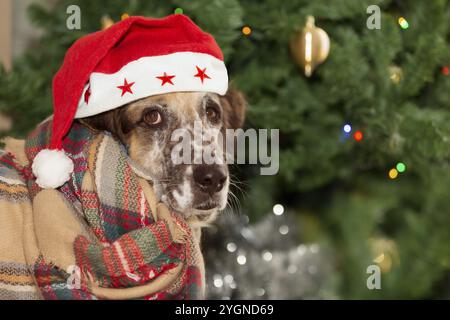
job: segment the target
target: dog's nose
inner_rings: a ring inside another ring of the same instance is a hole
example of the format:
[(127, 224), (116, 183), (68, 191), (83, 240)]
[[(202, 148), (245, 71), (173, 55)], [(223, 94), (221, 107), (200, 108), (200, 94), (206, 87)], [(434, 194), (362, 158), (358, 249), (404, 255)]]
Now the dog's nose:
[(210, 194), (213, 194), (222, 190), (227, 178), (224, 172), (219, 166), (215, 165), (204, 165), (199, 165), (194, 168), (193, 174), (194, 180), (197, 185), (201, 190)]

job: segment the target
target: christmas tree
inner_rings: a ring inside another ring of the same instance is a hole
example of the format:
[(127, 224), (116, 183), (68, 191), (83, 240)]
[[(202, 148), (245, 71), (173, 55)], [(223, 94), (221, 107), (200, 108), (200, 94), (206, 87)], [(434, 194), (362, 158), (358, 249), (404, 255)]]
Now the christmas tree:
[[(332, 2), (325, 0), (246, 0), (91, 1), (85, 0), (59, 0), (49, 12), (35, 4), (29, 8), (30, 17), (45, 34), (23, 57), (15, 61), (13, 72), (0, 71), (0, 111), (10, 116), (15, 124), (9, 135), (22, 136), (52, 112), (51, 80), (61, 63), (68, 47), (81, 36), (101, 29), (110, 20), (120, 20), (123, 14), (161, 17), (176, 11), (186, 14), (205, 30), (213, 34), (223, 50), (233, 86), (245, 92), (249, 103), (246, 127), (253, 128), (280, 128), (280, 170), (276, 176), (260, 176), (258, 166), (233, 166), (237, 186), (233, 191), (238, 199), (231, 216), (239, 213), (249, 217), (251, 228), (245, 223), (227, 223), (228, 215), (219, 220), (218, 232), (228, 232), (227, 241), (221, 241), (212, 231), (206, 234), (205, 250), (214, 297), (367, 298), (450, 298), (450, 198), (447, 191), (450, 181), (450, 76), (450, 2), (445, 0), (416, 1), (346, 0)], [(307, 16), (313, 16), (317, 26), (325, 30), (331, 41), (328, 57), (308, 78), (293, 56), (291, 42), (307, 22)], [(262, 257), (261, 263), (277, 264), (261, 269), (274, 274), (273, 281), (284, 281), (281, 276), (290, 273), (299, 281), (283, 295), (279, 290), (252, 286), (250, 281), (257, 281), (258, 257)], [(69, 30), (66, 24), (70, 4), (81, 8), (81, 29)], [(367, 268), (372, 265), (378, 266), (382, 273), (380, 290), (369, 290)], [(367, 8), (373, 5), (380, 7), (379, 28), (370, 28), (367, 19), (375, 19)], [(295, 246), (302, 256), (307, 247), (312, 255), (297, 265), (290, 253)], [(226, 270), (236, 274), (221, 275), (219, 259), (234, 261)], [(274, 244), (267, 243), (267, 237), (278, 237), (279, 233), (289, 236), (290, 241), (281, 240)], [(289, 223), (271, 221), (273, 215), (280, 216), (280, 207)], [(233, 283), (242, 272), (248, 275), (246, 283)], [(305, 268), (312, 275), (299, 277), (300, 268)], [(240, 238), (232, 232), (249, 235), (248, 228), (252, 236)], [(239, 248), (245, 248), (247, 255), (240, 254)], [(257, 288), (255, 292), (244, 292), (251, 287)], [(281, 226), (290, 226), (288, 234)], [(321, 267), (311, 270), (312, 263)], [(285, 258), (293, 263), (282, 263)]]

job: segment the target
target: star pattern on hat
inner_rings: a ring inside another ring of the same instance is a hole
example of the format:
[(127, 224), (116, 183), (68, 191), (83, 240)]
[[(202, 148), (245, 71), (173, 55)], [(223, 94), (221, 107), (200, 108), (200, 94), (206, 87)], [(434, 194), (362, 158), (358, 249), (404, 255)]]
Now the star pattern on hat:
[(118, 86), (116, 87), (122, 90), (121, 97), (122, 97), (127, 93), (133, 94), (131, 87), (133, 86), (135, 82), (128, 83), (126, 77), (124, 80), (124, 84), (122, 86)]
[(202, 69), (197, 66), (196, 65), (197, 72), (198, 73), (194, 75), (194, 77), (198, 77), (201, 81), (203, 85), (204, 79), (211, 79), (206, 73), (206, 68), (204, 68)]
[(85, 92), (84, 96), (84, 100), (86, 104), (88, 104), (91, 93), (90, 85)]
[(167, 83), (172, 84), (170, 85), (174, 85), (174, 82), (173, 84), (172, 79), (176, 76), (174, 75), (168, 75), (166, 74), (168, 73), (164, 72), (163, 76), (157, 76), (156, 78), (160, 79), (162, 81), (161, 86), (163, 86)]

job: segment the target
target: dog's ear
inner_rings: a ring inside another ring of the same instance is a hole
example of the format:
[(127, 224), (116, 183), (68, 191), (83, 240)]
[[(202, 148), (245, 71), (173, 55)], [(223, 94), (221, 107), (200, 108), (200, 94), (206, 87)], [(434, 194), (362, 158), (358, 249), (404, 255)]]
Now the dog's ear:
[(220, 102), (222, 106), (224, 115), (224, 124), (226, 128), (233, 129), (237, 129), (242, 127), (245, 121), (246, 101), (244, 97), (243, 93), (233, 88), (229, 88), (227, 92), (224, 96), (220, 97)]
[(124, 143), (126, 142), (126, 136), (131, 130), (133, 126), (126, 113), (126, 106), (118, 108), (96, 115), (89, 117), (79, 119), (80, 122), (95, 130), (104, 131), (108, 131), (114, 136), (120, 140)]

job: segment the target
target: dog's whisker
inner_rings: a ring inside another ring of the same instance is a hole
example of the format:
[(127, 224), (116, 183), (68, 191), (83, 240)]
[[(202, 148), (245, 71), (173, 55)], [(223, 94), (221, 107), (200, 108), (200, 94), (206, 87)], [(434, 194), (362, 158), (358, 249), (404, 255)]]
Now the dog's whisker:
[(242, 185), (248, 187), (249, 185), (250, 184), (246, 181), (240, 180), (237, 179), (237, 176), (233, 175), (230, 175), (230, 183), (232, 182), (233, 184), (238, 185)]
[(230, 178), (230, 185), (241, 193), (242, 197), (245, 198), (248, 196), (247, 193), (247, 191), (238, 184), (245, 184), (238, 181), (234, 180)]
[(230, 190), (229, 192), (229, 196), (227, 200), (227, 207), (229, 204), (230, 209), (236, 213), (240, 214), (240, 202), (238, 198), (234, 193), (234, 192)]

